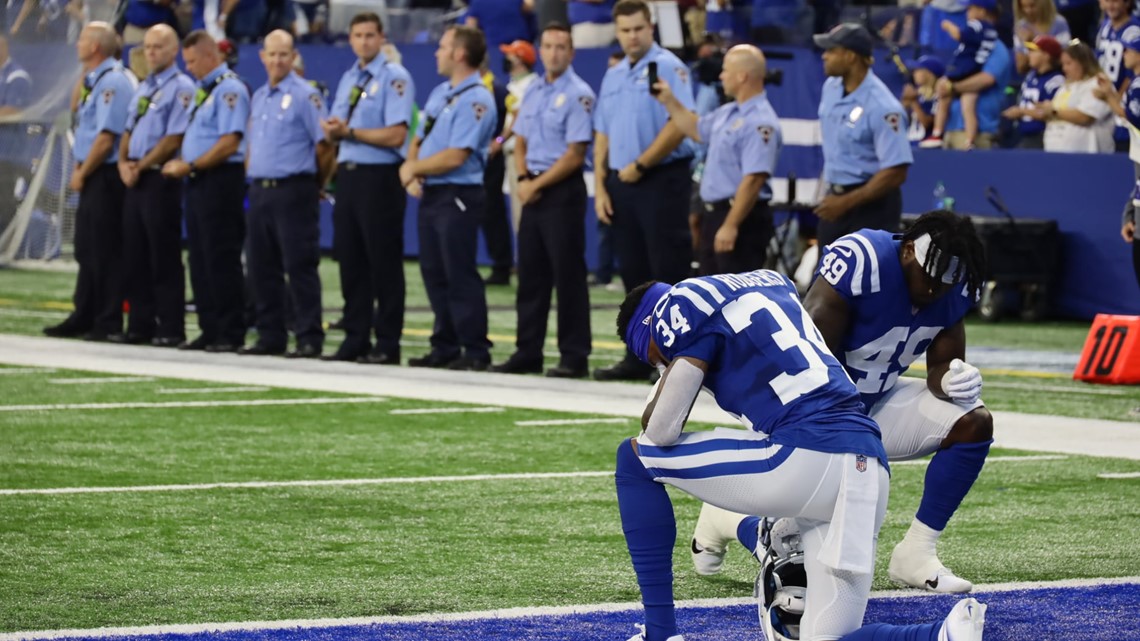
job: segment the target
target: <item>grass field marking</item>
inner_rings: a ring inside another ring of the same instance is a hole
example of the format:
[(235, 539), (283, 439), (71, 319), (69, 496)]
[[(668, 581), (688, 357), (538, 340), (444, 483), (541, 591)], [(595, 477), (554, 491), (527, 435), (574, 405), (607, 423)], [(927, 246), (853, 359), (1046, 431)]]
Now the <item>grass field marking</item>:
[(1097, 478), (1106, 479), (1129, 479), (1140, 478), (1140, 472), (1133, 472), (1129, 473), (1102, 473), (1097, 475)]
[(152, 377), (121, 376), (119, 377), (95, 377), (73, 378), (60, 378), (48, 379), (48, 383), (56, 385), (82, 385), (112, 383), (133, 383), (152, 382), (156, 379)]
[(346, 397), (342, 398), (267, 399), (259, 399), (224, 401), (145, 402), (32, 405), (0, 405), (0, 412), (18, 412), (78, 410), (156, 409), (177, 408), (198, 408), (258, 406), (294, 405), (357, 404), (387, 402), (385, 397)]
[[(986, 458), (986, 463), (1005, 462), (1051, 461), (1068, 459), (1068, 455), (1029, 455), (1025, 456), (995, 456)], [(926, 465), (929, 461), (925, 458), (920, 459), (892, 462), (890, 463), (891, 467), (899, 466), (918, 465)]]
[(624, 423), (631, 422), (632, 418), (602, 417), (597, 418), (579, 419), (563, 419), (515, 421), (515, 426), (549, 426), (570, 425)]
[(175, 484), (142, 486), (0, 489), (0, 496), (29, 495), (96, 494), (114, 493), (198, 491), (220, 489), (259, 489), (293, 487), (322, 487), (463, 482), (513, 480), (539, 480), (612, 476), (614, 471), (601, 471), (486, 474), (443, 476), (408, 477), (395, 477), (364, 479), (344, 479), (277, 481), (226, 482), (195, 484)]
[(58, 319), (66, 317), (68, 314), (62, 311), (38, 311), (4, 308), (0, 308), (0, 315), (15, 317), (31, 318), (50, 319)]
[(57, 370), (53, 368), (21, 367), (2, 367), (0, 370), (0, 375), (18, 375), (41, 374), (48, 374), (55, 373)]
[[(313, 629), (391, 624), (451, 622), (490, 619), (512, 619), (632, 611), (641, 610), (641, 602), (627, 602), (553, 606), (520, 607), (468, 612), (386, 616), (287, 620), (158, 625), (131, 627), (109, 627), (90, 629), (43, 630), (0, 633), (0, 641), (43, 641), (72, 638), (95, 638), (100, 639), (136, 636), (183, 635), (240, 631), (262, 631), (292, 629)], [(1114, 578), (1074, 579), (1040, 582), (1016, 582), (996, 584), (976, 585), (973, 594), (1040, 589), (1075, 588), (1140, 584), (1140, 576)], [(675, 602), (679, 609), (695, 608), (726, 607), (755, 604), (755, 599), (748, 597), (697, 599)], [(938, 598), (945, 596), (914, 590), (890, 590), (886, 591), (872, 591), (871, 599)]]
[(1037, 391), (1046, 392), (1074, 393), (1081, 394), (1115, 396), (1119, 396), (1126, 395), (1128, 392), (1124, 390), (1073, 386), (1074, 387), (1054, 385), (1037, 385), (1025, 383), (1004, 382), (998, 381), (996, 382), (985, 382), (984, 387), (990, 388)]
[(445, 408), (423, 408), (395, 409), (390, 411), (389, 414), (394, 415), (411, 415), (434, 414), (469, 413), (492, 413), (505, 411), (504, 407), (449, 407)]
[(268, 387), (246, 386), (244, 387), (211, 387), (189, 388), (158, 388), (155, 393), (162, 394), (188, 394), (217, 393), (264, 392), (272, 390)]

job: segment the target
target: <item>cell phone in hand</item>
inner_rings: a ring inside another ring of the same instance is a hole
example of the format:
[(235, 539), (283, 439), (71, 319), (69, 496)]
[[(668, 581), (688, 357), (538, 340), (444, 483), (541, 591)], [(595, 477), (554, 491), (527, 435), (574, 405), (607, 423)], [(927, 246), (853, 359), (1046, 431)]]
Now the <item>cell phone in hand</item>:
[(655, 87), (658, 80), (657, 69), (657, 62), (649, 62), (647, 65), (649, 89), (650, 95), (656, 95), (660, 92)]

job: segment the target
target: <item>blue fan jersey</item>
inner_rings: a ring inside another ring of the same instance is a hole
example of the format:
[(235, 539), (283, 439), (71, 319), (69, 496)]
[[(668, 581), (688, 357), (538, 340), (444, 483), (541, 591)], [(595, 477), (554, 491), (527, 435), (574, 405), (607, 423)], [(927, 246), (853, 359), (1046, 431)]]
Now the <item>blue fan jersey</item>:
[(864, 230), (841, 237), (827, 247), (818, 274), (848, 301), (850, 313), (849, 327), (838, 356), (857, 388), (868, 411), (894, 386), (898, 379), (918, 357), (925, 353), (932, 341), (942, 330), (959, 322), (973, 305), (966, 285), (952, 288), (940, 298), (920, 309), (913, 307), (899, 257), (902, 236), (879, 230)]
[(750, 272), (689, 279), (678, 284), (656, 303), (650, 322), (653, 339), (667, 359), (689, 356), (710, 364), (703, 384), (723, 409), (739, 417), (750, 429), (768, 434), (773, 443), (831, 453), (853, 453), (876, 457), (884, 466), (888, 465), (878, 425), (866, 416), (853, 383), (831, 352), (798, 298), (794, 285), (785, 277), (768, 269)]

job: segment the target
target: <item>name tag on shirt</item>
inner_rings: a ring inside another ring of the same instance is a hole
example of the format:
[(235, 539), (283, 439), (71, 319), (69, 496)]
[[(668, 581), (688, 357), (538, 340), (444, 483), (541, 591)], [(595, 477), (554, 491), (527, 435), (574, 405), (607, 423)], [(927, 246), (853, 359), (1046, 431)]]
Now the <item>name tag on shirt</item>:
[(849, 126), (853, 125), (857, 122), (864, 112), (863, 108), (861, 106), (857, 106), (849, 113)]

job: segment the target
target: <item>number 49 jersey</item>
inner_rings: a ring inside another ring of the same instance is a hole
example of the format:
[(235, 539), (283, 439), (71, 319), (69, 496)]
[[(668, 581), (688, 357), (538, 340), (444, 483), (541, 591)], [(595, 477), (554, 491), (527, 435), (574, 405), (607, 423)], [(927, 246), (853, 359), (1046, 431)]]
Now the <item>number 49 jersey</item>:
[(793, 284), (775, 271), (761, 270), (689, 279), (676, 285), (656, 303), (650, 321), (653, 340), (669, 360), (684, 356), (700, 359), (710, 365), (703, 384), (721, 408), (739, 417), (751, 429), (768, 434), (774, 443), (832, 453), (852, 453), (875, 457), (886, 467), (886, 458), (877, 424), (865, 415), (856, 389), (836, 358), (829, 351), (821, 335), (800, 302)]
[(885, 231), (865, 229), (839, 238), (826, 248), (818, 274), (848, 301), (850, 313), (849, 326), (842, 343), (842, 353), (837, 355), (861, 394), (868, 411), (895, 385), (898, 379), (918, 357), (925, 353), (933, 340), (942, 330), (959, 322), (973, 305), (966, 285), (955, 287), (922, 309), (913, 307), (899, 257), (902, 237)]

